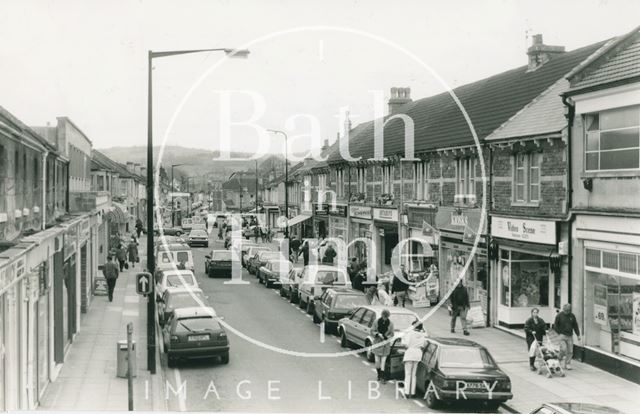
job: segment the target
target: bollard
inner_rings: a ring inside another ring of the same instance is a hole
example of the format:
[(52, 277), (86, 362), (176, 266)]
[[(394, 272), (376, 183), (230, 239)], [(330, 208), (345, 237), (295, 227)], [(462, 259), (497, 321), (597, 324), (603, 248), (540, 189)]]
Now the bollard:
[(127, 324), (127, 358), (128, 368), (127, 372), (128, 390), (128, 410), (133, 412), (133, 372), (132, 349), (132, 343), (133, 325), (131, 322)]

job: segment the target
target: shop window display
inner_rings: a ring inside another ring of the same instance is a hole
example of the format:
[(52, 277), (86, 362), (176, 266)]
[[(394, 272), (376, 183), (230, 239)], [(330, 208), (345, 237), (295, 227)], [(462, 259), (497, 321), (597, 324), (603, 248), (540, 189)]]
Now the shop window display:
[[(486, 305), (487, 261), (486, 256), (475, 255), (470, 262), (464, 275), (463, 283), (467, 289), (471, 301), (481, 300), (483, 308), (486, 312)], [(442, 294), (446, 293), (453, 285), (463, 271), (466, 263), (470, 260), (470, 251), (443, 247), (441, 261), (442, 265), (441, 274), (444, 281)]]
[(549, 306), (549, 261), (546, 257), (508, 250), (501, 250), (500, 259), (500, 304), (509, 307), (532, 307), (537, 306), (544, 307)]

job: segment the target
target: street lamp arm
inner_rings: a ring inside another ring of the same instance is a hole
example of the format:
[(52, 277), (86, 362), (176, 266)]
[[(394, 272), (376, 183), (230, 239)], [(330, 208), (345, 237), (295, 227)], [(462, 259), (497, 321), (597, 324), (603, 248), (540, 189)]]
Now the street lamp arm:
[(157, 52), (149, 51), (150, 58), (155, 58), (172, 56), (179, 55), (198, 53), (207, 52), (224, 51), (228, 55), (232, 57), (245, 57), (249, 54), (249, 50), (245, 49), (218, 48), (217, 48), (211, 49), (182, 50), (168, 51)]

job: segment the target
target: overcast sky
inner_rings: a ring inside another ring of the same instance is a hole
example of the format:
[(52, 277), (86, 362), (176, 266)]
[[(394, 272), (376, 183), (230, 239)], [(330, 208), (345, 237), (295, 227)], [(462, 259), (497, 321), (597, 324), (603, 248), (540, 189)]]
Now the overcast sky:
[[(264, 99), (264, 110), (255, 123), (265, 128), (284, 129), (292, 136), (308, 135), (314, 127), (322, 138), (334, 139), (340, 129), (338, 115), (340, 107), (349, 107), (354, 125), (374, 117), (374, 91), (383, 91), (386, 103), (391, 86), (410, 86), (415, 100), (444, 90), (437, 78), (411, 57), (410, 53), (431, 67), (449, 86), (454, 87), (526, 64), (526, 50), (531, 34), (542, 33), (546, 44), (565, 46), (569, 50), (625, 33), (640, 24), (640, 2), (636, 1), (383, 1), (154, 1), (12, 1), (2, 0), (0, 19), (0, 104), (28, 125), (55, 124), (56, 116), (68, 116), (91, 138), (95, 149), (115, 146), (146, 145), (147, 90), (147, 51), (249, 46), (249, 59), (226, 59), (220, 52), (154, 59), (154, 136), (158, 145), (168, 131), (167, 144), (218, 150), (221, 124), (221, 91), (230, 91), (231, 122), (257, 117), (256, 102)], [(258, 147), (257, 135), (250, 127), (231, 127), (233, 150), (251, 150)], [(298, 150), (316, 145), (301, 137), (292, 146)], [(280, 150), (276, 138), (269, 141), (271, 151)], [(175, 125), (167, 129), (175, 114)], [(179, 105), (192, 89), (183, 106)]]

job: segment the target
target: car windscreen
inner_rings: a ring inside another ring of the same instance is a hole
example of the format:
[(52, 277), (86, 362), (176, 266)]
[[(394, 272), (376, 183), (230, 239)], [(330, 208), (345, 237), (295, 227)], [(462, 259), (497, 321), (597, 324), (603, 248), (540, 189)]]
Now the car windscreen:
[(399, 330), (405, 330), (413, 325), (414, 327), (418, 324), (418, 320), (415, 315), (410, 314), (398, 313), (391, 313), (390, 318), (394, 326), (394, 329)]
[(192, 275), (188, 274), (173, 274), (167, 276), (167, 286), (175, 286), (179, 287), (185, 285), (189, 285), (193, 286), (195, 283)]
[(176, 252), (176, 261), (179, 263), (188, 263), (189, 261), (189, 253), (185, 251), (178, 251), (180, 252)]
[(205, 298), (201, 292), (183, 292), (179, 293), (174, 293), (169, 296), (166, 306), (175, 309), (180, 308), (191, 307), (206, 306)]
[(232, 259), (232, 252), (230, 251), (213, 251), (211, 260), (218, 261), (231, 261)]
[(190, 236), (201, 237), (207, 237), (207, 235), (206, 231), (202, 230), (198, 230), (194, 231), (191, 231)]
[(336, 270), (318, 270), (316, 274), (316, 283), (325, 284), (341, 283), (343, 284), (347, 281), (343, 273)]
[(443, 347), (440, 352), (439, 361), (439, 366), (443, 368), (492, 368), (495, 366), (487, 351), (481, 348), (469, 347)]
[(365, 306), (369, 304), (364, 295), (338, 295), (335, 300), (334, 306), (337, 308), (350, 309), (361, 306)]
[(187, 333), (200, 331), (205, 330), (216, 330), (220, 329), (220, 326), (216, 320), (210, 316), (201, 316), (203, 317), (184, 318), (178, 319), (176, 326), (175, 333)]

